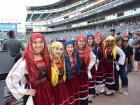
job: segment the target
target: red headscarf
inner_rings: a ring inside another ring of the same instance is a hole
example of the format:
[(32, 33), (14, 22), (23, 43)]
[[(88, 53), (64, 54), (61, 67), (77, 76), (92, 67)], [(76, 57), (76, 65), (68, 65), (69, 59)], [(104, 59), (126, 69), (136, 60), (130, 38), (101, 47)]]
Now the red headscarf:
[[(44, 48), (42, 52), (41, 53), (41, 54), (43, 57), (45, 61), (46, 65), (48, 68), (48, 73), (50, 73), (51, 64), (50, 62), (50, 58), (49, 54), (48, 49), (44, 35), (40, 33), (34, 33), (30, 35), (30, 38), (24, 53), (23, 55), (23, 59), (24, 58), (26, 62), (26, 66), (28, 73), (29, 77), (29, 81), (32, 83), (34, 83), (38, 77), (38, 75), (39, 75), (37, 70), (36, 70), (34, 58), (34, 52), (32, 46), (33, 40), (35, 40), (37, 38), (41, 38), (43, 40), (44, 44)], [(50, 74), (47, 75), (50, 76)]]
[(78, 41), (82, 39), (85, 40), (87, 39), (85, 35), (81, 34), (77, 36), (76, 39)]
[(97, 33), (94, 34), (94, 37), (95, 39), (100, 38), (102, 43), (103, 40), (103, 37), (102, 33), (97, 32)]
[[(80, 40), (82, 40), (86, 41), (87, 39), (85, 35), (83, 34), (81, 34), (77, 36), (76, 39), (77, 43), (76, 41), (76, 47), (78, 47), (78, 41)], [(86, 43), (85, 45), (84, 49), (86, 47)]]

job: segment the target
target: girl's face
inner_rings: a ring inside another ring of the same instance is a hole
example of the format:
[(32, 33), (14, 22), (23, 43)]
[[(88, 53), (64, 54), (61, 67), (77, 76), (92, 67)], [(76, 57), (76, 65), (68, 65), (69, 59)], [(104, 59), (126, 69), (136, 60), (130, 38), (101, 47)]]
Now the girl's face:
[(56, 57), (61, 57), (64, 51), (63, 48), (58, 47), (54, 47), (53, 52)]
[(122, 40), (120, 40), (116, 42), (117, 47), (118, 46), (122, 46)]
[(79, 49), (83, 49), (84, 48), (86, 44), (86, 40), (82, 39), (81, 39), (79, 40), (78, 41), (78, 45)]
[(122, 42), (125, 47), (128, 43), (128, 40), (123, 40), (123, 42)]
[(98, 38), (95, 38), (95, 42), (97, 43), (101, 43), (102, 39), (100, 37), (96, 37)]
[(107, 40), (107, 42), (106, 42), (108, 47), (113, 47), (114, 45), (114, 40)]
[(69, 44), (68, 46), (67, 44), (66, 50), (68, 54), (68, 55), (72, 55), (74, 51), (74, 47), (73, 44)]
[(88, 45), (93, 45), (94, 41), (95, 40), (91, 37), (90, 36), (87, 40)]
[(33, 40), (32, 45), (34, 53), (39, 54), (40, 54), (40, 53), (44, 48), (45, 45), (44, 44), (43, 40), (41, 38), (37, 38)]

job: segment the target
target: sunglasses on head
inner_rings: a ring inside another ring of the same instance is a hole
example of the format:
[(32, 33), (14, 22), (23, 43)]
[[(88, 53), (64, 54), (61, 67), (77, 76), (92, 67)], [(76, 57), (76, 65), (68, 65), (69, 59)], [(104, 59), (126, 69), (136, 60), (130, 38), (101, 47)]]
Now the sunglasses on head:
[(114, 40), (107, 40), (107, 43), (114, 43)]

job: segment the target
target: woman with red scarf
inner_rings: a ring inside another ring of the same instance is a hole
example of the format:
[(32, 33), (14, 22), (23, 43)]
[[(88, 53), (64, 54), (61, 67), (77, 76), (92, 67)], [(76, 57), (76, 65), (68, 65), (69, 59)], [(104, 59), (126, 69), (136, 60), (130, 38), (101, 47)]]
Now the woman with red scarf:
[(96, 62), (96, 57), (92, 51), (88, 48), (86, 48), (87, 37), (86, 39), (85, 35), (81, 34), (82, 35), (77, 36), (76, 40), (77, 42), (77, 48), (80, 58), (81, 62), (80, 71), (79, 79), (80, 85), (80, 105), (88, 105), (89, 88), (89, 84), (88, 79), (92, 79), (92, 77), (91, 70), (94, 65)]
[(94, 51), (93, 51), (99, 61), (98, 67), (96, 67), (96, 94), (98, 95), (104, 93), (105, 89), (104, 78), (105, 73), (104, 75), (103, 62), (103, 37), (102, 33), (97, 32), (97, 33), (94, 34), (95, 41), (94, 44)]
[[(6, 79), (6, 83), (13, 96), (18, 100), (22, 98), (25, 95), (29, 95), (26, 105), (54, 105), (53, 99), (52, 95), (49, 81), (50, 79), (50, 68), (51, 70), (50, 57), (48, 51), (48, 50), (45, 39), (43, 35), (39, 33), (35, 33), (31, 34), (31, 35), (25, 51), (23, 57), (17, 62), (9, 73)], [(28, 87), (30, 88), (26, 89), (24, 88), (24, 84), (19, 84), (20, 81), (24, 78), (25, 78), (25, 74), (26, 75), (28, 82)], [(33, 103), (28, 103), (29, 101), (29, 100)]]

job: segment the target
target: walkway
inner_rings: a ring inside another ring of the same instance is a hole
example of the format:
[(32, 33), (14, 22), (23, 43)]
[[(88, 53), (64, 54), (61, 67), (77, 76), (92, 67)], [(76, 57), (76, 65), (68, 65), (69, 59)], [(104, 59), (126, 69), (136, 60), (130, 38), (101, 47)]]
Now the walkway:
[(97, 97), (93, 100), (93, 104), (88, 104), (91, 105), (140, 105), (140, 72), (132, 72), (128, 74), (129, 81), (128, 94), (130, 95), (126, 96), (125, 96), (119, 92), (118, 92), (113, 96), (106, 96), (104, 95), (96, 96)]

